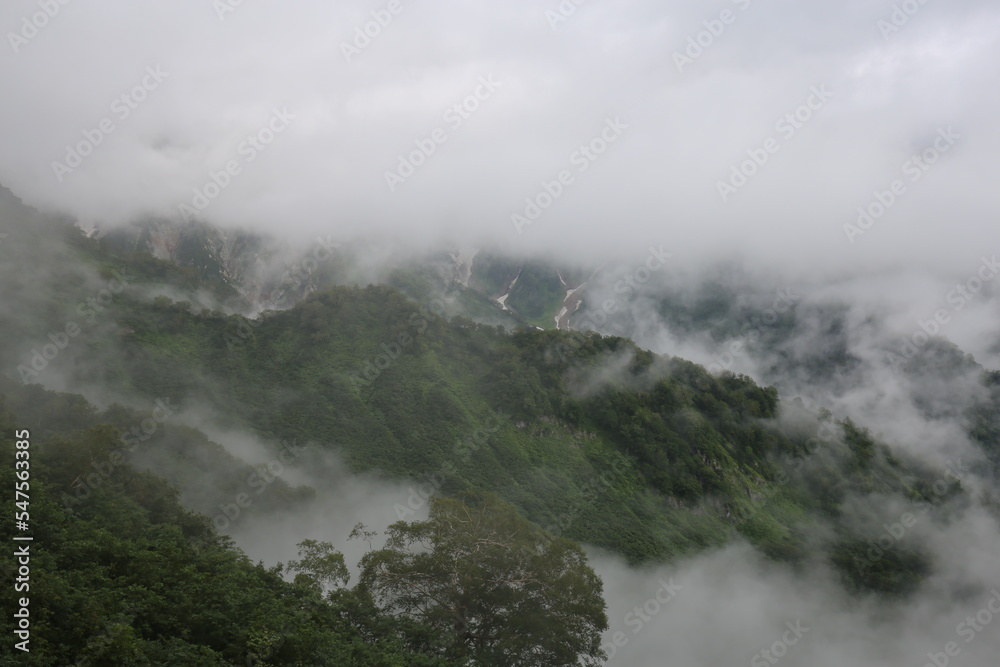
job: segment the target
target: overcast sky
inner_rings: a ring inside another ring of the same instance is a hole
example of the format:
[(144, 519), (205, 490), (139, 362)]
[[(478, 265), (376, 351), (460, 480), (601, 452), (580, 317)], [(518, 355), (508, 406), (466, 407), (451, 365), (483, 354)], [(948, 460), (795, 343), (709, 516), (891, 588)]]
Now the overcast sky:
[[(410, 241), (498, 242), (533, 251), (560, 246), (594, 258), (613, 249), (632, 254), (661, 243), (681, 259), (717, 258), (736, 248), (763, 265), (776, 263), (804, 270), (913, 263), (973, 274), (983, 253), (1000, 251), (996, 227), (1000, 36), (1000, 6), (989, 0), (912, 1), (913, 16), (894, 14), (891, 0), (848, 0), (836, 3), (777, 0), (563, 2), (552, 0), (492, 2), (294, 2), (207, 0), (69, 2), (48, 18), (37, 0), (7, 0), (0, 9), (3, 149), (0, 153), (0, 181), (34, 206), (59, 208), (88, 223), (124, 221), (148, 214), (174, 216), (230, 161), (237, 172), (200, 215), (208, 221), (287, 233), (346, 235), (364, 226)], [(549, 186), (558, 196), (536, 220), (517, 229), (511, 219), (565, 170), (565, 183)], [(439, 128), (434, 153), (402, 182), (385, 176)], [(845, 228), (899, 180), (886, 213), (850, 241)], [(729, 179), (750, 152), (768, 159), (743, 183)], [(914, 168), (904, 163), (938, 142), (935, 164)], [(356, 36), (375, 13), (386, 23), (367, 44)], [(100, 143), (73, 168), (66, 147), (89, 142)], [(593, 161), (576, 151), (604, 133), (608, 145), (596, 140)], [(799, 121), (777, 124), (786, 114), (799, 112)], [(723, 194), (719, 182), (740, 185)], [(448, 111), (464, 101), (470, 111)]]

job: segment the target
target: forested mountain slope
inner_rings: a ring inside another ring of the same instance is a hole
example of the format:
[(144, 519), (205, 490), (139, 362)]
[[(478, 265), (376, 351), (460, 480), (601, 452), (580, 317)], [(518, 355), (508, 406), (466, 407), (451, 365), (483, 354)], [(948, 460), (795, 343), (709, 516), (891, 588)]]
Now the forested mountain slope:
[[(5, 234), (0, 250), (6, 303), (1, 315), (5, 434), (26, 427), (38, 436), (37, 513), (47, 551), (39, 566), (66, 581), (46, 584), (46, 636), (76, 637), (58, 658), (85, 655), (103, 623), (122, 626), (104, 643), (147, 656), (192, 656), (190, 665), (242, 660), (283, 623), (295, 625), (295, 639), (283, 646), (308, 664), (309, 651), (372, 651), (361, 625), (382, 623), (375, 608), (364, 621), (347, 623), (342, 606), (361, 602), (324, 600), (235, 553), (197, 511), (211, 513), (254, 470), (185, 421), (194, 412), (223, 428), (245, 429), (278, 451), (289, 445), (311, 453), (335, 452), (356, 472), (372, 472), (429, 490), (395, 511), (407, 520), (435, 494), (447, 497), (499, 497), (549, 539), (564, 538), (623, 555), (632, 564), (664, 561), (744, 538), (771, 557), (801, 568), (821, 561), (834, 565), (851, 591), (906, 595), (935, 567), (911, 539), (897, 542), (874, 564), (863, 556), (874, 529), (856, 516), (859, 498), (901, 498), (944, 510), (970, 501), (955, 475), (941, 488), (942, 474), (892, 451), (847, 418), (808, 408), (742, 375), (714, 376), (696, 363), (646, 352), (627, 339), (524, 327), (511, 331), (460, 317), (447, 319), (388, 285), (340, 286), (314, 293), (290, 308), (245, 318), (247, 303), (228, 285), (147, 255), (85, 237), (73, 224), (39, 215), (6, 196), (0, 198)], [(295, 487), (278, 480), (255, 510), (290, 513), (323, 488)], [(994, 457), (998, 396), (992, 375), (990, 399), (975, 410), (974, 435)], [(99, 486), (86, 483), (92, 465), (116, 454), (122, 461)], [(157, 619), (204, 624), (205, 636)], [(413, 643), (383, 648), (397, 657), (415, 651)], [(155, 582), (160, 572), (178, 578), (168, 592)], [(13, 456), (4, 456), (3, 475), (11, 477)], [(202, 599), (217, 600), (190, 612), (182, 610)], [(261, 608), (247, 619), (239, 615), (247, 604)], [(69, 393), (44, 393), (37, 383)], [(153, 422), (152, 434), (134, 427)]]

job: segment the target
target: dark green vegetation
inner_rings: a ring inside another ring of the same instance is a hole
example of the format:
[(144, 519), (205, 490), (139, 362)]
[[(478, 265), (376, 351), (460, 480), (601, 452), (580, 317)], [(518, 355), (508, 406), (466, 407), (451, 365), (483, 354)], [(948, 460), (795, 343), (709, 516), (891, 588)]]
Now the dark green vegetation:
[[(480, 665), (519, 665), (525, 667), (549, 667), (559, 665), (600, 665), (605, 656), (600, 647), (600, 633), (608, 628), (601, 582), (586, 564), (586, 557), (580, 546), (566, 539), (543, 536), (514, 509), (492, 497), (467, 497), (462, 500), (435, 498), (427, 521), (393, 524), (387, 531), (388, 539), (385, 546), (363, 556), (359, 590), (374, 597), (380, 606), (403, 619), (413, 619), (429, 628), (422, 651)], [(360, 523), (353, 535), (371, 538)]]
[(560, 280), (557, 272), (554, 268), (537, 263), (528, 263), (521, 269), (517, 282), (510, 293), (506, 305), (525, 318), (531, 324), (545, 328), (552, 328), (554, 324), (554, 317), (561, 306), (566, 289)]
[[(148, 416), (116, 406), (100, 414), (76, 396), (6, 386), (4, 396), (16, 405), (13, 415), (0, 400), (0, 432), (5, 433), (3, 455), (6, 462), (15, 460), (14, 431), (30, 433), (30, 575), (26, 588), (15, 595), (10, 559), (4, 559), (3, 604), (5, 610), (15, 609), (14, 599), (25, 596), (30, 601), (30, 653), (14, 652), (9, 638), (13, 637), (13, 616), (5, 612), (2, 631), (7, 638), (0, 665), (361, 665), (446, 667), (466, 664), (468, 657), (513, 656), (519, 664), (575, 665), (577, 654), (596, 653), (600, 631), (606, 628), (600, 582), (585, 563), (580, 548), (565, 540), (539, 541), (513, 509), (491, 501), (484, 503), (489, 516), (478, 516), (482, 535), (436, 524), (402, 524), (393, 527), (401, 533), (434, 527), (437, 538), (448, 542), (444, 553), (453, 565), (474, 567), (473, 581), (495, 581), (516, 571), (547, 586), (516, 587), (520, 614), (545, 630), (545, 640), (523, 633), (481, 639), (492, 626), (480, 613), (484, 607), (494, 614), (511, 601), (481, 588), (471, 591), (481, 608), (461, 612), (470, 621), (468, 628), (453, 628), (439, 621), (442, 612), (424, 601), (422, 613), (395, 613), (399, 602), (375, 604), (380, 573), (369, 567), (360, 586), (344, 588), (347, 579), (342, 557), (320, 553), (315, 543), (303, 545), (303, 559), (291, 566), (300, 573), (291, 584), (283, 578), (280, 564), (272, 568), (252, 563), (227, 538), (218, 536), (205, 518), (178, 505), (177, 492), (161, 478), (120, 462), (116, 454), (123, 452), (116, 421), (138, 422)], [(498, 552), (474, 562), (458, 557), (454, 544), (486, 536)], [(435, 577), (437, 561), (409, 563), (407, 577)], [(15, 510), (10, 502), (1, 509), (6, 543), (16, 544), (9, 539)], [(0, 466), (0, 485), (13, 490), (16, 470), (9, 463)], [(521, 661), (537, 644), (546, 646), (546, 663)], [(523, 535), (504, 546), (502, 533), (513, 524)], [(484, 515), (485, 512), (454, 501), (446, 509)], [(324, 585), (335, 585), (325, 596)], [(101, 471), (95, 477), (81, 471)]]
[[(78, 504), (62, 502), (92, 461), (107, 461), (118, 444), (117, 429), (100, 421), (113, 415), (98, 415), (70, 396), (34, 391), (20, 398), (38, 411), (32, 415), (10, 415), (5, 407), (0, 415), (5, 461), (14, 460), (13, 435), (15, 428), (31, 430), (31, 574), (30, 589), (23, 594), (30, 599), (32, 619), (31, 653), (13, 656), (9, 641), (4, 643), (5, 664), (62, 665), (208, 665), (245, 664), (247, 657), (279, 657), (286, 664), (317, 664), (315, 656), (341, 657), (346, 665), (352, 655), (371, 654), (360, 627), (349, 627), (338, 610), (304, 588), (285, 583), (279, 571), (252, 564), (213, 532), (206, 519), (180, 508), (174, 491), (158, 477), (119, 464)], [(14, 470), (6, 463), (0, 470), (4, 488), (14, 487)], [(11, 609), (12, 572), (5, 572), (4, 608)], [(12, 506), (6, 502), (2, 510), (5, 536), (13, 525)], [(11, 614), (4, 614), (4, 636), (12, 637)]]
[[(240, 491), (253, 471), (197, 430), (117, 405), (98, 412), (80, 397), (15, 386), (23, 380), (54, 383), (102, 402), (209, 412), (220, 426), (245, 429), (274, 445), (337, 452), (355, 470), (426, 482), (446, 498), (499, 497), (495, 519), (516, 527), (521, 542), (529, 521), (553, 557), (578, 558), (575, 543), (584, 542), (616, 552), (635, 564), (676, 558), (744, 537), (770, 557), (805, 568), (824, 560), (834, 565), (854, 591), (904, 595), (934, 568), (914, 545), (900, 541), (874, 562), (858, 553), (878, 533), (856, 518), (849, 496), (893, 497), (940, 506), (962, 496), (958, 486), (943, 495), (932, 491), (938, 475), (900, 458), (852, 423), (780, 402), (776, 390), (730, 374), (716, 377), (694, 363), (652, 355), (623, 338), (482, 324), (463, 317), (447, 319), (389, 286), (341, 286), (317, 292), (287, 310), (267, 312), (255, 320), (224, 314), (247, 306), (232, 288), (212, 279), (213, 264), (182, 268), (115, 245), (85, 238), (66, 221), (50, 221), (0, 196), (0, 216), (12, 226), (0, 250), (10, 306), (0, 310), (7, 417), (6, 443), (15, 428), (30, 428), (34, 435), (33, 486), (40, 555), (38, 609), (53, 609), (38, 620), (40, 664), (70, 664), (81, 656), (136, 655), (134, 664), (243, 664), (253, 651), (277, 664), (448, 664), (473, 650), (510, 650), (493, 627), (479, 648), (434, 616), (424, 625), (399, 625), (388, 615), (411, 603), (367, 578), (358, 589), (323, 590), (338, 579), (337, 561), (306, 550), (296, 582), (246, 560), (191, 509), (208, 512)], [(253, 512), (292, 512), (315, 491), (277, 482), (253, 506)], [(408, 293), (433, 304), (433, 280), (411, 271), (392, 280)], [(993, 381), (993, 399), (977, 414), (976, 433), (995, 443), (998, 398)], [(132, 449), (127, 433), (146, 419), (157, 423), (155, 432)], [(86, 479), (117, 451), (123, 460), (95, 485)], [(424, 525), (398, 527), (398, 554)], [(7, 477), (14, 457), (7, 453), (1, 467)], [(412, 574), (413, 559), (392, 562)], [(565, 647), (552, 646), (546, 655), (565, 655)]]
[(469, 286), (474, 293), (493, 298), (509, 292), (505, 305), (510, 309), (512, 317), (520, 323), (548, 329), (554, 328), (554, 317), (561, 309), (567, 289), (579, 286), (584, 281), (582, 270), (567, 268), (557, 268), (551, 263), (538, 260), (525, 262), (508, 258), (483, 251), (476, 255)]
[(970, 409), (967, 415), (971, 423), (971, 437), (980, 444), (992, 466), (992, 473), (1000, 480), (1000, 408), (1000, 372), (994, 371), (984, 375), (983, 384), (988, 393), (985, 397)]
[[(442, 491), (491, 490), (518, 507), (528, 518), (563, 535), (617, 551), (635, 563), (670, 557), (726, 542), (735, 528), (767, 551), (794, 553), (803, 539), (798, 524), (810, 521), (811, 494), (776, 482), (782, 457), (805, 456), (814, 433), (791, 435), (776, 425), (777, 393), (740, 376), (712, 377), (699, 366), (677, 359), (659, 359), (623, 339), (528, 329), (513, 334), (467, 321), (445, 322), (386, 287), (338, 288), (312, 296), (290, 310), (270, 313), (252, 325), (238, 317), (209, 312), (194, 315), (186, 305), (162, 301), (129, 303), (116, 318), (118, 351), (80, 378), (116, 387), (149, 403), (167, 397), (179, 406), (208, 403), (234, 425), (249, 424), (259, 435), (274, 441), (308, 442), (340, 451), (356, 471), (377, 469), (397, 478), (443, 474)], [(908, 490), (908, 474), (871, 455), (859, 460), (834, 440), (825, 458), (833, 457), (837, 479), (860, 487), (864, 475), (876, 475), (883, 490)], [(485, 444), (456, 459), (457, 444), (497, 418), (502, 415)], [(767, 495), (766, 522), (752, 498)], [(752, 512), (757, 517), (747, 525), (737, 519)]]
[(514, 259), (506, 258), (486, 252), (480, 252), (475, 259), (474, 269), (469, 286), (493, 297), (503, 294), (520, 272), (522, 264)]

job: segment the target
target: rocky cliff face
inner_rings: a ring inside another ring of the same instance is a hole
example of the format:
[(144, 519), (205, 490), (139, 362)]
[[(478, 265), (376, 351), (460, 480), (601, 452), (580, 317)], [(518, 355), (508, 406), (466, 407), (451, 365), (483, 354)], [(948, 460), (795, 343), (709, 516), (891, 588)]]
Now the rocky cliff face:
[[(155, 219), (138, 222), (122, 228), (92, 230), (89, 234), (121, 250), (150, 252), (156, 258), (196, 269), (204, 278), (221, 280), (239, 292), (255, 311), (287, 308), (317, 289), (347, 282), (379, 282), (391, 274), (392, 267), (382, 267), (383, 277), (352, 273), (355, 267), (369, 263), (360, 258), (371, 250), (365, 246), (339, 246), (330, 239), (317, 241), (304, 248), (294, 248), (272, 237), (241, 230), (222, 229), (199, 222)], [(580, 307), (583, 283), (579, 271), (558, 269), (545, 263), (497, 255), (471, 248), (461, 248), (456, 251), (432, 253), (422, 258), (396, 259), (402, 268), (423, 276), (441, 293), (460, 289), (528, 323), (547, 328), (568, 328), (570, 316)], [(477, 320), (482, 313), (477, 306), (457, 312)], [(412, 297), (422, 300), (421, 294), (413, 292)]]
[(308, 276), (291, 276), (289, 258), (298, 258), (293, 250), (273, 238), (247, 231), (216, 228), (203, 223), (166, 220), (148, 220), (109, 230), (96, 229), (90, 234), (122, 250), (145, 251), (160, 259), (196, 269), (205, 278), (221, 280), (235, 289), (257, 310), (288, 305), (287, 299), (297, 300), (308, 291)]

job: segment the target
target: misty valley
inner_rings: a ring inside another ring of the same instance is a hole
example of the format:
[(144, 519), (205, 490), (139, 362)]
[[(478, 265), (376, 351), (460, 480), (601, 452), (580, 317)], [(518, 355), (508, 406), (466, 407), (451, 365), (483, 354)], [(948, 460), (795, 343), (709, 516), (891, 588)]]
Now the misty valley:
[(871, 0), (861, 3), (509, 0), (504, 3), (190, 0), (156, 3), (9, 0), (0, 7), (0, 129), (0, 501), (1, 666), (74, 667), (997, 667), (1000, 651), (1000, 291), (996, 145), (1000, 145), (1000, 7), (992, 0)]
[[(813, 637), (781, 626), (814, 627), (825, 617), (868, 617), (879, 628), (902, 624), (918, 605), (975, 603), (982, 594), (970, 572), (953, 571), (941, 532), (975, 544), (995, 534), (1000, 378), (939, 337), (903, 364), (889, 351), (874, 366), (845, 340), (841, 306), (809, 297), (809, 288), (773, 290), (718, 271), (682, 286), (661, 247), (632, 266), (585, 267), (475, 251), (469, 268), (449, 253), (399, 254), (372, 269), (364, 244), (292, 249), (267, 236), (235, 235), (198, 223), (145, 223), (88, 235), (73, 224), (29, 209), (7, 190), (3, 198), (5, 281), (22, 302), (4, 310), (4, 419), (8, 428), (30, 431), (33, 540), (31, 654), (38, 664), (600, 664), (638, 664), (681, 619), (685, 597), (733, 610), (732, 596), (758, 595), (761, 627), (793, 602), (775, 633), (777, 649), (748, 654), (759, 665)], [(835, 380), (889, 371), (925, 424), (948, 425), (953, 449), (939, 463), (859, 424), (869, 413), (850, 409)], [(654, 316), (681, 340), (716, 340), (714, 362), (704, 365), (645, 350), (628, 338), (593, 331), (597, 324), (641, 338)], [(561, 329), (537, 326), (563, 305), (565, 291), (583, 288), (585, 296)], [(766, 386), (733, 369), (751, 358)], [(4, 465), (12, 486), (18, 470)]]

